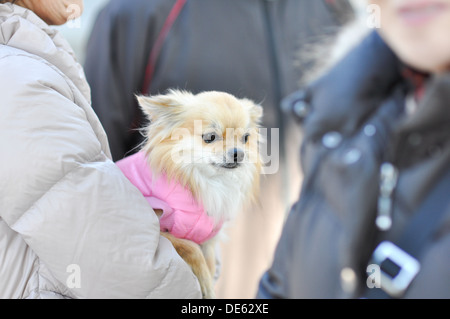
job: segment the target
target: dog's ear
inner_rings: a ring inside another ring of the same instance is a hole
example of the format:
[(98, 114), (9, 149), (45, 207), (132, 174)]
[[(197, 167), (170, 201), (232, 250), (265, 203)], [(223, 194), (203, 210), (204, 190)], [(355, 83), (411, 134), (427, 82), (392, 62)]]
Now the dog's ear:
[(242, 103), (247, 107), (250, 115), (251, 121), (257, 126), (259, 126), (262, 120), (263, 114), (263, 107), (259, 105), (248, 99), (241, 99)]
[(137, 100), (140, 106), (143, 111), (147, 116), (151, 122), (158, 120), (169, 119), (180, 114), (183, 110), (183, 107), (187, 102), (193, 95), (189, 92), (174, 90), (170, 90), (168, 94), (162, 95), (146, 96), (140, 95), (136, 95)]

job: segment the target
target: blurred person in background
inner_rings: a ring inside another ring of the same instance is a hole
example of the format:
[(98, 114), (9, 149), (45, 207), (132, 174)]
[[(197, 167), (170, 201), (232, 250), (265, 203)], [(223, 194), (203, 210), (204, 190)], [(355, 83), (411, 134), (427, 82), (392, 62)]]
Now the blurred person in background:
[[(369, 16), (364, 25), (354, 25), (368, 31), (363, 40), (347, 50), (347, 54), (307, 88), (285, 99), (286, 109), (301, 104), (306, 111), (297, 119), (303, 124), (304, 136), (301, 157), (304, 180), (300, 198), (291, 211), (276, 250), (273, 264), (260, 281), (258, 298), (450, 298), (450, 113), (449, 108), (450, 86), (450, 0), (415, 1), (405, 0), (373, 0), (366, 3)], [(372, 31), (367, 28), (373, 25), (382, 27)], [(338, 44), (350, 43), (351, 38)]]
[(161, 237), (158, 219), (146, 201), (112, 161), (106, 135), (90, 104), (90, 90), (82, 68), (75, 59), (72, 49), (59, 32), (48, 25), (65, 24), (74, 5), (80, 14), (83, 10), (83, 0), (24, 0), (0, 2), (0, 144), (2, 151), (0, 159), (0, 299), (95, 298), (200, 298), (201, 294), (198, 282), (188, 265), (181, 259), (169, 241)]
[[(352, 15), (352, 10), (347, 1), (269, 0), (190, 0), (186, 1), (174, 0), (111, 0), (99, 15), (89, 41), (85, 66), (88, 80), (92, 88), (93, 106), (108, 134), (114, 159), (118, 160), (138, 150), (142, 137), (138, 130), (144, 124), (143, 116), (135, 100), (135, 93), (158, 94), (170, 88), (184, 89), (196, 93), (209, 90), (224, 91), (241, 98), (245, 97), (261, 103), (264, 108), (263, 127), (268, 129), (268, 155), (272, 156), (271, 165), (275, 166), (279, 155), (279, 167), (275, 174), (267, 175), (262, 179), (262, 190), (259, 204), (240, 215), (232, 228), (228, 231), (229, 239), (223, 250), (222, 273), (218, 283), (217, 296), (225, 298), (247, 298), (254, 297), (261, 274), (268, 267), (288, 209), (298, 195), (301, 175), (297, 164), (301, 133), (290, 117), (282, 114), (279, 104), (283, 97), (297, 90), (300, 86), (300, 79), (310, 65), (299, 60), (298, 52), (324, 38), (333, 36), (341, 25)], [(272, 128), (280, 130), (278, 135), (270, 135)]]

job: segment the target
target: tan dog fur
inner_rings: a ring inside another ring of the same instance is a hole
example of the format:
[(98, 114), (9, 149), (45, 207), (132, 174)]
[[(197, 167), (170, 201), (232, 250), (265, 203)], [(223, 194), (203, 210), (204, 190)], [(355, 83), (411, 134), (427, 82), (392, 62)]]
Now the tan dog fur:
[[(222, 221), (229, 222), (250, 202), (256, 200), (259, 189), (259, 178), (262, 166), (259, 150), (261, 139), (258, 129), (262, 114), (262, 108), (248, 99), (238, 99), (229, 94), (220, 92), (204, 92), (196, 95), (183, 91), (171, 90), (168, 94), (148, 97), (138, 96), (139, 104), (152, 123), (144, 129), (146, 138), (143, 148), (151, 164), (149, 168), (157, 175), (164, 172), (170, 180), (175, 180), (190, 190), (196, 199), (202, 203), (209, 216), (218, 223)], [(161, 233), (165, 238), (169, 239), (180, 256), (190, 265), (200, 284), (204, 298), (214, 298), (215, 250), (215, 246), (220, 236), (216, 236), (201, 245), (185, 239), (177, 238), (168, 233)], [(245, 155), (243, 160), (234, 167), (236, 160), (230, 161), (230, 150), (241, 150)], [(182, 139), (176, 138), (180, 133), (184, 133)]]

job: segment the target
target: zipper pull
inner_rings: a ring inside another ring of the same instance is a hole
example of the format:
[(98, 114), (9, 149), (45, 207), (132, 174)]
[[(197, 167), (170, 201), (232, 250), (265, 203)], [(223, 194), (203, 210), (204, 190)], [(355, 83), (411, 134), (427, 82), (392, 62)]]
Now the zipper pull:
[(398, 181), (398, 170), (393, 164), (389, 163), (383, 163), (380, 169), (380, 190), (378, 200), (378, 208), (376, 222), (377, 227), (382, 231), (386, 231), (390, 229), (392, 224), (393, 195), (396, 186)]

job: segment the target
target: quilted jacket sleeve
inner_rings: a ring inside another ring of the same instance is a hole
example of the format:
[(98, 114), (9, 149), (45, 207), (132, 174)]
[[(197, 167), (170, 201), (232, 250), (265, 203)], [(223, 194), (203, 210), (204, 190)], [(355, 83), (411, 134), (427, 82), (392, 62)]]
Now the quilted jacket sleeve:
[[(15, 232), (19, 233), (47, 268), (71, 297), (86, 298), (193, 298), (201, 296), (198, 283), (188, 266), (182, 260), (168, 241), (160, 237), (158, 220), (142, 195), (123, 175), (107, 155), (107, 147), (98, 140), (98, 120), (85, 110), (90, 109), (86, 101), (80, 100), (68, 78), (51, 65), (31, 56), (15, 55), (0, 59), (0, 148), (0, 216)], [(79, 282), (74, 288), (67, 287), (74, 264), (80, 271)]]

